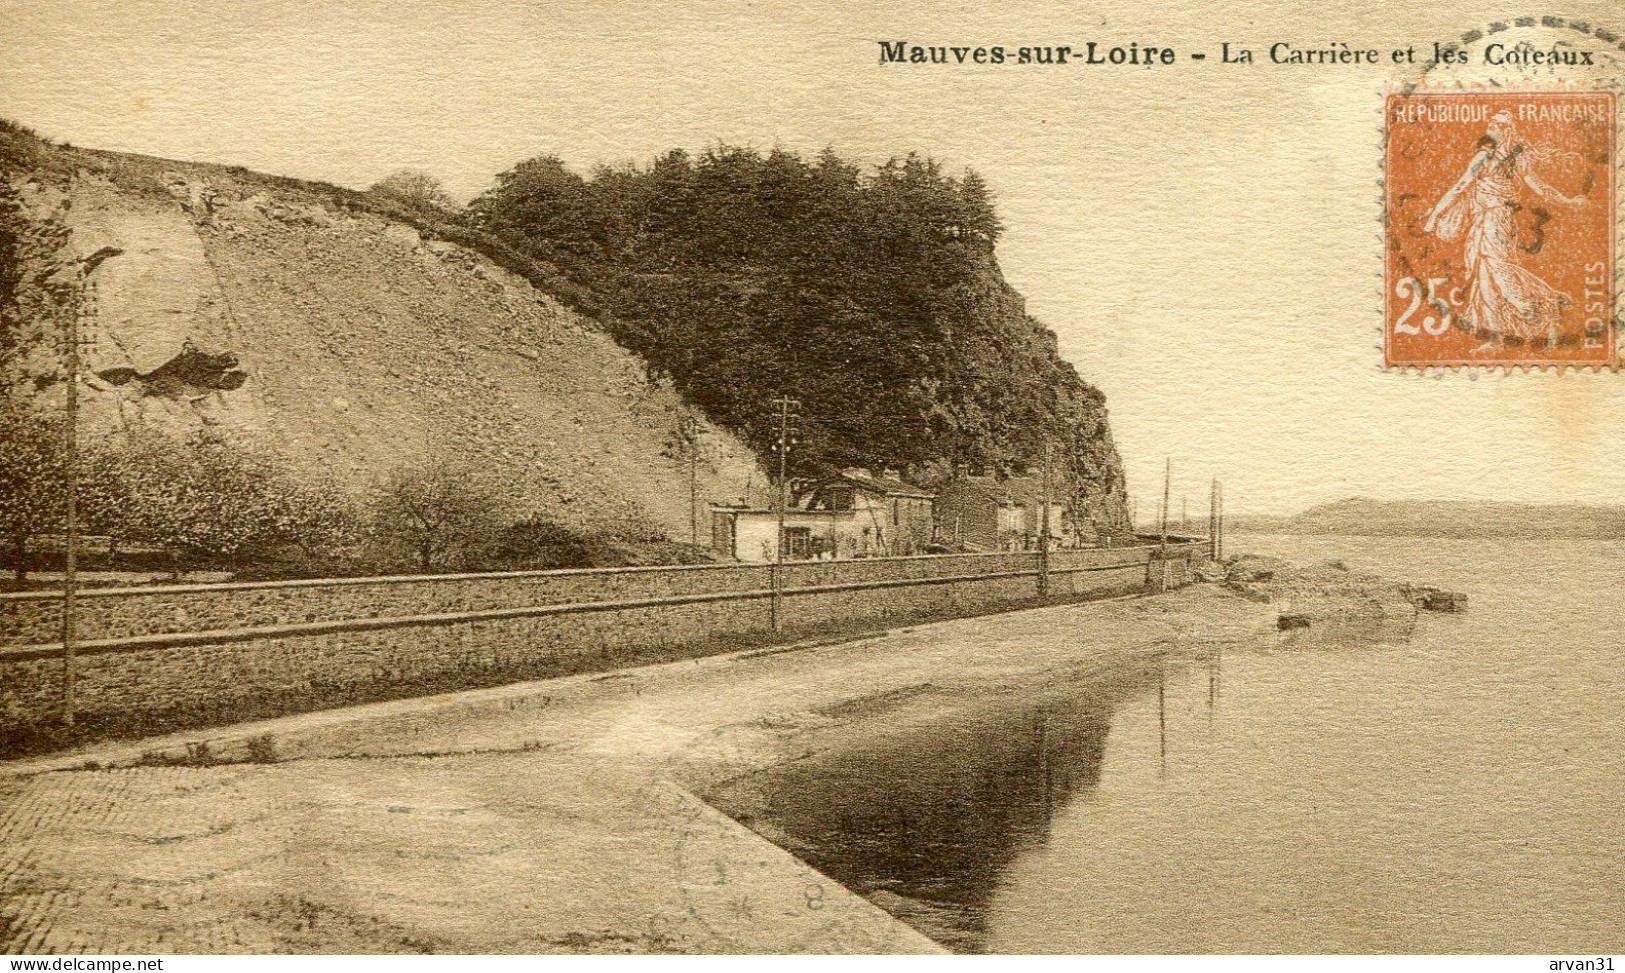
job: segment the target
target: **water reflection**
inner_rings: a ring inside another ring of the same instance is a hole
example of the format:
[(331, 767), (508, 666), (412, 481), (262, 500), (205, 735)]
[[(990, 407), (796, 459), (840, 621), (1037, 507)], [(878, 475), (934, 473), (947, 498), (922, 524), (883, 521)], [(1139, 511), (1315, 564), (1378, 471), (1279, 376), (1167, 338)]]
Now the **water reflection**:
[(1219, 681), (1223, 655), (1223, 645), (1215, 645), (1208, 658), (1207, 670), (1208, 674), (1208, 702), (1207, 711), (1209, 728), (1213, 725), (1219, 690)]
[(1160, 658), (1157, 667), (1158, 728), (1159, 736), (1159, 772), (1165, 776), (1167, 769), (1167, 736), (1166, 713), (1166, 673)]
[(863, 748), (828, 752), (735, 782), (708, 797), (722, 809), (833, 878), (955, 950), (978, 952), (986, 931), (987, 911), (1002, 875), (1019, 854), (1047, 840), (1053, 815), (1098, 783), (1114, 712), (1120, 701), (1162, 685), (1161, 664), (1150, 663), (1094, 680), (1046, 689), (1041, 696), (1018, 703), (997, 699), (957, 713), (953, 720), (910, 728), (882, 725)]
[[(1625, 644), (1625, 615), (1615, 609), (1625, 578), (1625, 545), (1344, 539), (1339, 546), (1363, 545), (1373, 571), (1423, 578), (1471, 592), (1474, 610), (1462, 616), (1329, 623), (1245, 640), (1092, 684), (1069, 684), (1039, 699), (995, 698), (973, 711), (910, 728), (880, 714), (854, 731), (865, 745), (822, 754), (738, 785), (720, 804), (768, 837), (950, 947), (963, 951), (1111, 953), (1230, 952), (1556, 953), (1618, 938), (1625, 837), (1625, 784), (1617, 756), (1625, 747), (1625, 685), (1615, 645)], [(1328, 556), (1315, 539), (1286, 538), (1282, 544), (1310, 546), (1300, 561)]]

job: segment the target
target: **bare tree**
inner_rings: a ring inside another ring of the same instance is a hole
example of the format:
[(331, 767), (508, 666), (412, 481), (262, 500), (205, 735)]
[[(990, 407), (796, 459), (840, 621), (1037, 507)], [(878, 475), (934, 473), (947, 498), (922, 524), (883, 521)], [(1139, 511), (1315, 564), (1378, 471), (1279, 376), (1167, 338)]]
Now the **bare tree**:
[(490, 542), (502, 525), (496, 501), (471, 483), (468, 473), (439, 463), (420, 469), (398, 470), (380, 487), (374, 509), (373, 528), (379, 538), (402, 545), (413, 553), (419, 569), (426, 574), (468, 557)]

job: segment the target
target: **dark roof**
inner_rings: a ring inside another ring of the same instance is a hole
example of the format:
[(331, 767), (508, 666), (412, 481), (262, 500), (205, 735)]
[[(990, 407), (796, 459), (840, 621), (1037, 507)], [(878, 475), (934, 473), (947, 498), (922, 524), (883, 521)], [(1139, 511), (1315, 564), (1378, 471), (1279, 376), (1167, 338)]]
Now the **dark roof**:
[[(712, 505), (709, 509), (715, 514), (750, 515), (762, 515), (768, 517), (776, 517), (779, 512), (776, 507), (762, 508), (716, 505)], [(785, 513), (788, 518), (815, 516), (825, 519), (843, 514), (850, 514), (851, 511), (842, 510), (812, 509), (793, 505), (785, 508)]]
[(834, 476), (820, 482), (819, 488), (834, 482), (846, 482), (860, 489), (891, 496), (900, 496), (930, 499), (935, 496), (932, 492), (897, 478), (874, 474), (869, 470), (858, 468), (850, 468), (841, 471)]
[[(976, 497), (1000, 504), (1035, 504), (1041, 501), (1044, 493), (1042, 479), (1034, 476), (1015, 476), (1000, 480), (990, 476), (962, 476), (947, 485), (941, 490), (945, 494)], [(1065, 504), (1065, 498), (1053, 484), (1050, 499), (1051, 504)]]

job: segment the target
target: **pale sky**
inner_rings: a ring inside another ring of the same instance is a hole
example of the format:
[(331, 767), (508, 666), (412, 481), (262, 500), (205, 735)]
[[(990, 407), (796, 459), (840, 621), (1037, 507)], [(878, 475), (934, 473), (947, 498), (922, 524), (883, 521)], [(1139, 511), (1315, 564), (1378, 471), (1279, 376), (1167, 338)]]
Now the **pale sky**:
[[(1499, 5), (1366, 3), (1300, 13), (1291, 6), (1149, 3), (949, 5), (840, 3), (340, 2), (178, 3), (4, 1), (0, 5), (0, 114), (73, 144), (230, 164), (359, 187), (402, 165), (428, 170), (466, 198), (520, 159), (553, 152), (579, 170), (722, 141), (813, 152), (825, 146), (870, 163), (913, 150), (983, 173), (1009, 229), (999, 249), (1003, 269), (1084, 376), (1104, 390), (1142, 514), (1160, 497), (1163, 457), (1175, 462), (1175, 493), (1204, 511), (1208, 477), (1222, 477), (1233, 510), (1280, 513), (1347, 496), (1625, 502), (1625, 374), (1529, 373), (1425, 377), (1380, 371), (1379, 112), (1382, 86), (1399, 75), (1391, 65), (1312, 68), (1219, 65), (1220, 41), (1262, 49), (1272, 42), (1426, 48), (1508, 13)], [(877, 64), (878, 39), (944, 44), (1151, 43), (1178, 48), (1178, 64), (1146, 68), (909, 68)], [(1581, 0), (1565, 12), (1625, 31), (1613, 0)]]

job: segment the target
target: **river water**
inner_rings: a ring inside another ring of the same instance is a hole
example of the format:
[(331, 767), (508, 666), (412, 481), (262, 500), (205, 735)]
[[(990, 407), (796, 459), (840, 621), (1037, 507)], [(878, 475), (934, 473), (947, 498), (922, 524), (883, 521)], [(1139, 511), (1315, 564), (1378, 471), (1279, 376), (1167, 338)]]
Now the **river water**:
[(1490, 952), (1595, 953), (1625, 949), (1625, 543), (1255, 536), (1235, 538), (1230, 547), (1307, 561), (1336, 557), (1352, 568), (1469, 592), (1471, 608), (1462, 615), (1426, 615), (1410, 633), (1377, 632), (1334, 639), (1271, 636), (1070, 686), (988, 718), (884, 741), (831, 767), (812, 760), (783, 771), (768, 829), (801, 857), (954, 949), (966, 952)]

